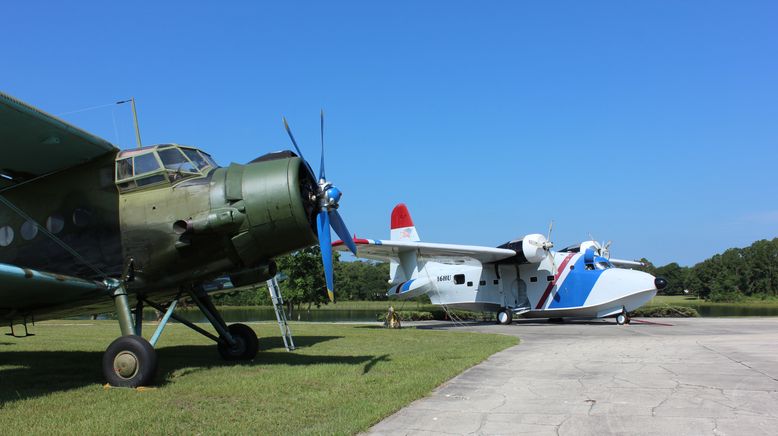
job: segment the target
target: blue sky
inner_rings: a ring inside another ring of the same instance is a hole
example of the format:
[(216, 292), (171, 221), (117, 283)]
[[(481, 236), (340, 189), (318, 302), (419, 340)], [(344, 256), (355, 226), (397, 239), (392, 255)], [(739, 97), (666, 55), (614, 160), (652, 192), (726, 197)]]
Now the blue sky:
[[(561, 247), (588, 237), (612, 241), (615, 258), (648, 258), (658, 264), (676, 261), (689, 266), (724, 249), (778, 236), (778, 185), (774, 180), (778, 149), (778, 5), (774, 2), (512, 2), (213, 2), (66, 2), (7, 2), (3, 5), (1, 90), (57, 115), (136, 96), (144, 143), (178, 142), (206, 148), (222, 164), (246, 162), (266, 152), (290, 146), (280, 119), (286, 114), (308, 160), (318, 169), (318, 109), (326, 110), (327, 175), (344, 191), (341, 211), (352, 232), (364, 237), (387, 238), (390, 211), (397, 202), (407, 203), (423, 240), (493, 246), (527, 233), (545, 233), (550, 219), (555, 221), (554, 241)], [(135, 144), (127, 105), (64, 115), (67, 120), (126, 148)]]

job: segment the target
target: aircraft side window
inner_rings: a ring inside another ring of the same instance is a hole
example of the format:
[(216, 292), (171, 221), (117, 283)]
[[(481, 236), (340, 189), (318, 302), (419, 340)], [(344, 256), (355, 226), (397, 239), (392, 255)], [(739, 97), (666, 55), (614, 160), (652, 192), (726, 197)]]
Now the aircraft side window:
[(160, 165), (153, 153), (149, 153), (141, 155), (134, 157), (135, 173), (136, 176), (145, 174), (156, 171), (160, 169)]
[(74, 210), (72, 217), (72, 220), (75, 225), (82, 228), (89, 226), (92, 222), (92, 215), (90, 211), (80, 208)]
[(0, 227), (0, 246), (6, 247), (12, 243), (14, 238), (14, 232), (12, 228), (7, 225), (3, 225), (5, 226)]
[(132, 158), (126, 158), (116, 162), (116, 180), (121, 180), (133, 177), (133, 165)]
[(53, 234), (56, 234), (62, 231), (64, 227), (64, 219), (62, 215), (58, 213), (54, 213), (46, 219), (46, 226), (47, 230)]
[(20, 233), (25, 240), (30, 240), (34, 239), (38, 232), (38, 228), (36, 224), (32, 221), (28, 220), (22, 224)]
[(463, 274), (458, 274), (454, 275), (454, 280), (455, 284), (460, 285), (465, 283), (465, 275)]

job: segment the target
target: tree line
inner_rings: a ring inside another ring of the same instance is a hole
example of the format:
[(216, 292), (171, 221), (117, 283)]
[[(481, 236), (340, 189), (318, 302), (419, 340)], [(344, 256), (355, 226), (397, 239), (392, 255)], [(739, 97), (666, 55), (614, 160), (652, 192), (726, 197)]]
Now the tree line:
[(641, 259), (647, 266), (641, 269), (654, 275), (664, 277), (669, 282), (663, 293), (668, 294), (681, 294), (685, 291), (704, 299), (714, 301), (737, 301), (746, 298), (778, 298), (778, 237), (771, 240), (760, 240), (745, 248), (731, 248), (691, 267), (683, 267), (674, 262), (657, 268), (648, 259)]
[[(307, 309), (329, 303), (319, 247), (313, 246), (275, 259), (282, 277), (279, 284), (283, 298), (290, 310), (292, 306)], [(386, 293), (388, 289), (389, 264), (367, 261), (340, 262), (338, 252), (333, 252), (336, 301), (344, 301), (357, 300), (361, 301), (386, 300)], [(228, 293), (218, 294), (214, 297), (216, 304), (249, 306), (256, 305), (272, 305), (265, 283), (260, 283), (255, 286)]]

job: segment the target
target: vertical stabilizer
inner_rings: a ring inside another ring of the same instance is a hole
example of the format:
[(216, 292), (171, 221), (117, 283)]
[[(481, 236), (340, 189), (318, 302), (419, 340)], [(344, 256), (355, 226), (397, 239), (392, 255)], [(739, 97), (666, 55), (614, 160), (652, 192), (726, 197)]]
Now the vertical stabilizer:
[[(409, 241), (414, 242), (420, 240), (412, 219), (405, 204), (399, 203), (393, 210), (391, 215), (390, 230), (390, 239), (397, 241)], [(390, 261), (390, 283), (398, 283), (406, 281), (410, 279), (416, 267), (416, 259), (415, 252), (410, 252), (400, 253), (400, 262)]]
[(391, 217), (391, 224), (390, 239), (393, 240), (416, 241), (420, 241), (418, 234), (411, 217), (405, 204), (400, 203), (393, 209)]

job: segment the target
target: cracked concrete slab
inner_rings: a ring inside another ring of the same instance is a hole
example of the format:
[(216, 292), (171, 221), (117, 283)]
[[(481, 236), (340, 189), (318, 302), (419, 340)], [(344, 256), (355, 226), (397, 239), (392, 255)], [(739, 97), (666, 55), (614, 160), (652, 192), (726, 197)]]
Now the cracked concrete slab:
[(439, 387), (428, 396), (415, 402), (374, 426), (368, 433), (377, 435), (506, 434), (560, 435), (629, 434), (652, 435), (676, 434), (753, 435), (778, 433), (778, 318), (699, 318), (662, 320), (664, 325), (635, 323), (619, 327), (611, 320), (550, 324), (540, 321), (521, 321), (509, 326), (485, 324), (460, 325), (425, 323), (423, 327), (515, 335), (521, 338), (521, 344), (498, 353)]

